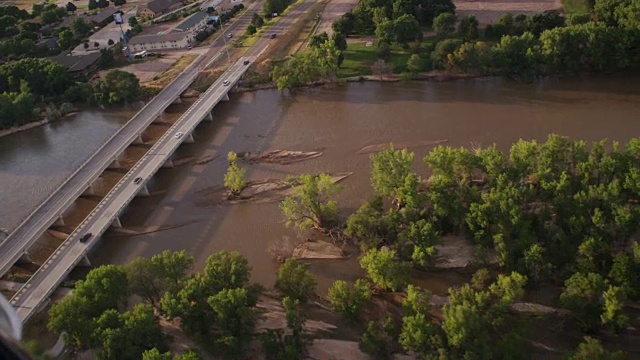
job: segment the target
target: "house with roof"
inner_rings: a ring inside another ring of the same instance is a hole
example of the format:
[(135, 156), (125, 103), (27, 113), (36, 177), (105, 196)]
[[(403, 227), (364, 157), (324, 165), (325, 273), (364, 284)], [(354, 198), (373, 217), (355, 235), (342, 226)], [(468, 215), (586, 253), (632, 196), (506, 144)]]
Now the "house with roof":
[(89, 17), (88, 20), (95, 26), (101, 27), (105, 26), (111, 22), (113, 22), (113, 14), (120, 10), (113, 7), (109, 7), (105, 9), (94, 15)]
[(183, 20), (178, 24), (169, 32), (150, 35), (139, 35), (134, 37), (128, 42), (131, 51), (136, 52), (147, 50), (155, 50), (178, 49), (185, 48), (192, 44), (195, 40), (194, 39), (197, 32), (206, 26), (208, 15), (203, 12), (196, 12)]
[(139, 5), (137, 15), (147, 17), (154, 17), (165, 14), (172, 11), (176, 10), (184, 6), (185, 0), (150, 0), (147, 4), (143, 5)]
[(176, 26), (174, 27), (173, 32), (182, 31), (197, 31), (201, 29), (207, 25), (207, 19), (208, 15), (203, 12), (196, 12), (185, 19)]
[(56, 39), (52, 37), (47, 37), (49, 38), (44, 38), (37, 42), (35, 46), (46, 49), (48, 51), (53, 52), (58, 51), (59, 47), (58, 43)]
[(194, 42), (195, 35), (191, 32), (168, 32), (170, 33), (163, 34), (143, 35), (137, 36), (131, 39), (128, 44), (133, 52), (137, 52), (145, 50), (157, 50), (178, 49), (185, 48)]
[(84, 55), (72, 55), (60, 54), (60, 55), (48, 58), (48, 59), (59, 64), (67, 69), (67, 72), (75, 76), (84, 76), (88, 74), (99, 66), (99, 61), (101, 56), (101, 52), (95, 52)]

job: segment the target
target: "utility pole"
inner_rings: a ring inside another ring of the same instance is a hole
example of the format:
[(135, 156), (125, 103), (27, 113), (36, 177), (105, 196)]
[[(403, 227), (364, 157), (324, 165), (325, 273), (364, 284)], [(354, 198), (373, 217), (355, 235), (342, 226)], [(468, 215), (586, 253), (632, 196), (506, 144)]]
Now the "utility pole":
[(130, 61), (132, 60), (130, 50), (129, 48), (127, 39), (126, 34), (123, 29), (122, 25), (124, 22), (123, 13), (121, 12), (117, 12), (113, 14), (115, 24), (119, 25), (121, 32), (124, 45), (125, 54), (129, 60)]
[(226, 34), (224, 33), (223, 24), (221, 18), (221, 16), (219, 16), (218, 19), (220, 23), (220, 28), (222, 32), (225, 50), (228, 58), (228, 62), (231, 63), (228, 49), (226, 39)]

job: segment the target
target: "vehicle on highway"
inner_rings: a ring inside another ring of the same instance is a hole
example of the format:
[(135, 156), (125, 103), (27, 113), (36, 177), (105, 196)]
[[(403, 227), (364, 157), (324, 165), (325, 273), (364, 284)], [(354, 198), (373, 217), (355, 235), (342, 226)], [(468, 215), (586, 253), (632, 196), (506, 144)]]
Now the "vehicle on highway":
[(244, 60), (243, 64), (246, 65), (250, 64), (249, 63), (249, 60)]
[(134, 183), (136, 184), (138, 184), (142, 181), (142, 177), (137, 177), (134, 179)]
[(230, 81), (228, 80), (224, 80), (223, 83), (224, 86), (228, 86), (230, 83)]
[(91, 238), (92, 234), (93, 233), (87, 233), (81, 237), (79, 241), (82, 243), (85, 243)]
[(271, 36), (271, 40), (272, 39), (276, 38), (277, 35), (275, 34), (271, 34), (270, 38)]
[(174, 138), (178, 139), (182, 137), (183, 133), (181, 132), (179, 132), (175, 134), (174, 137)]
[(232, 33), (228, 33), (226, 36), (228, 37), (226, 38), (230, 38), (234, 35)]
[(188, 45), (187, 48), (188, 50), (192, 49), (193, 46), (192, 45)]

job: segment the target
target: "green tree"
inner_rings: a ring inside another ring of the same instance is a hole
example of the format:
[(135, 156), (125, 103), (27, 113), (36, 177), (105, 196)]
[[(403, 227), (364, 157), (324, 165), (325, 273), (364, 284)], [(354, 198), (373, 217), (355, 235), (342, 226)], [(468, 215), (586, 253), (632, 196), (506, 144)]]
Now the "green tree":
[(73, 346), (77, 348), (86, 348), (92, 345), (91, 339), (94, 326), (93, 317), (99, 314), (90, 313), (90, 305), (88, 299), (74, 295), (70, 295), (53, 304), (49, 311), (49, 317), (48, 328), (55, 333), (65, 333), (64, 338), (65, 344)]
[(333, 32), (335, 33), (331, 36), (334, 42), (337, 49), (341, 51), (345, 51), (347, 48), (347, 42), (346, 37), (343, 33), (337, 32)]
[(309, 271), (309, 265), (290, 258), (286, 260), (278, 270), (275, 286), (284, 296), (298, 301), (305, 302), (312, 296), (315, 290), (316, 282), (313, 276)]
[(431, 54), (431, 58), (432, 62), (434, 68), (439, 69), (444, 69), (448, 63), (448, 56), (453, 53), (463, 44), (462, 40), (458, 39), (445, 39), (438, 42), (434, 50)]
[(460, 46), (451, 53), (447, 55), (447, 64), (449, 68), (469, 73), (486, 73), (491, 67), (491, 63), (492, 57), (491, 48), (486, 42), (466, 42)]
[(327, 41), (329, 40), (329, 35), (325, 32), (322, 33), (317, 35), (313, 35), (310, 39), (309, 42), (309, 46), (313, 48), (317, 48), (319, 47)]
[(407, 151), (408, 149), (396, 150), (392, 143), (388, 149), (384, 149), (377, 153), (370, 155), (371, 163), (371, 181), (373, 189), (380, 195), (392, 197), (394, 203), (399, 207), (407, 205), (414, 208), (418, 202), (416, 190), (418, 180), (417, 175), (411, 172), (411, 167), (413, 160), (414, 154)]
[(435, 245), (437, 245), (440, 241), (440, 234), (436, 229), (431, 222), (421, 219), (415, 222), (411, 222), (408, 226), (399, 236), (403, 243), (411, 245), (413, 249), (411, 258), (417, 265), (426, 266), (428, 262), (436, 253)]
[(246, 289), (242, 288), (234, 288), (232, 289), (224, 289), (212, 296), (207, 300), (214, 313), (214, 321), (218, 329), (216, 343), (232, 354), (241, 354), (249, 340), (254, 324), (256, 316), (254, 309), (255, 303)]
[(410, 42), (422, 39), (422, 30), (419, 23), (413, 15), (408, 14), (404, 14), (393, 21), (393, 26), (392, 26), (394, 37), (395, 42), (399, 44), (407, 47)]
[(381, 196), (377, 196), (364, 204), (354, 213), (347, 218), (347, 226), (345, 230), (345, 234), (360, 242), (360, 246), (363, 251), (376, 247), (381, 244), (386, 240), (392, 240), (387, 232), (387, 224), (383, 215), (384, 211), (383, 204), (383, 200)]
[(257, 31), (257, 29), (255, 25), (254, 24), (250, 24), (247, 26), (247, 30), (246, 30), (249, 35), (252, 35), (256, 33)]
[(479, 31), (478, 29), (479, 23), (475, 16), (471, 15), (465, 17), (459, 22), (458, 27), (458, 36), (462, 38), (464, 41), (468, 41), (472, 40), (477, 39), (479, 35)]
[(569, 360), (624, 360), (628, 357), (621, 351), (610, 352), (603, 348), (603, 347), (599, 340), (586, 336), (585, 336), (583, 342), (579, 344), (577, 348), (569, 358)]
[[(81, 18), (75, 18), (70, 25), (71, 29), (76, 36), (78, 38), (82, 38), (86, 36), (90, 31), (91, 30), (91, 26), (89, 23), (85, 21)], [(134, 18), (136, 17), (131, 17)]]
[(46, 10), (48, 11), (43, 11), (40, 15), (40, 19), (43, 25), (48, 25), (56, 22), (60, 20), (58, 16), (54, 10)]
[(604, 311), (600, 316), (602, 324), (607, 328), (614, 332), (618, 332), (624, 329), (628, 326), (629, 322), (628, 316), (624, 314), (624, 309), (623, 309), (625, 298), (623, 290), (619, 287), (613, 286), (609, 286), (603, 295), (604, 301)]
[(141, 304), (137, 304), (133, 309), (122, 314), (112, 309), (103, 313), (97, 321), (96, 340), (99, 344), (98, 357), (104, 359), (124, 360), (127, 359), (140, 359), (146, 351), (154, 348), (161, 351), (168, 350), (167, 338), (163, 333), (157, 318), (154, 314), (153, 308), (147, 305)]
[(251, 24), (252, 24), (257, 28), (259, 28), (263, 26), (264, 25), (264, 21), (263, 17), (258, 14), (259, 13), (254, 13), (252, 17)]
[(194, 258), (183, 250), (176, 252), (171, 252), (167, 250), (159, 254), (155, 255), (149, 259), (147, 258), (138, 257), (126, 266), (127, 278), (130, 292), (139, 296), (145, 301), (155, 307), (159, 305), (160, 301), (167, 290), (177, 291), (185, 281), (194, 264)]
[(207, 260), (203, 274), (213, 291), (217, 292), (223, 289), (231, 289), (246, 286), (249, 280), (251, 269), (246, 258), (236, 252), (221, 251), (211, 255)]
[(229, 166), (225, 175), (224, 180), (224, 184), (233, 196), (238, 196), (242, 190), (246, 186), (245, 175), (247, 170), (242, 168), (237, 165), (237, 154), (234, 152), (228, 152), (227, 158), (229, 162)]
[(455, 25), (457, 20), (455, 15), (451, 13), (442, 13), (436, 17), (433, 21), (433, 27), (435, 31), (438, 38), (445, 38), (451, 36), (455, 31)]
[(115, 69), (107, 72), (103, 80), (96, 83), (95, 87), (96, 93), (95, 95), (98, 102), (111, 105), (127, 102), (131, 102), (137, 100), (141, 92), (139, 80), (134, 74), (124, 71)]
[(61, 49), (67, 49), (73, 45), (75, 38), (73, 32), (65, 29), (66, 30), (62, 30), (59, 34), (58, 43)]
[(329, 228), (335, 225), (338, 220), (338, 214), (337, 205), (335, 201), (328, 199), (333, 195), (342, 187), (336, 185), (330, 175), (324, 173), (316, 176), (305, 174), (300, 177), (301, 185), (295, 189), (295, 195), (286, 197), (280, 204), (280, 208), (285, 218), (287, 226), (293, 225), (300, 229), (306, 229), (310, 227), (317, 228)]
[(340, 280), (335, 281), (329, 290), (328, 297), (334, 310), (340, 313), (350, 322), (355, 322), (358, 318), (366, 301), (370, 300), (371, 294), (370, 286), (367, 281), (362, 279), (357, 279), (351, 288), (346, 281)]
[(576, 273), (565, 281), (565, 287), (560, 297), (560, 304), (573, 312), (574, 316), (583, 329), (590, 331), (598, 329), (601, 321), (600, 317), (603, 312), (602, 306), (600, 302), (600, 298), (605, 290), (606, 286), (606, 282), (601, 275), (594, 273), (590, 273), (584, 274), (580, 273)]
[(142, 360), (172, 360), (171, 355), (169, 352), (161, 353), (157, 348), (153, 348), (142, 353)]
[(306, 320), (306, 316), (300, 309), (300, 304), (298, 300), (293, 301), (290, 297), (285, 297), (282, 302), (288, 329), (291, 334), (285, 335), (283, 329), (269, 330), (261, 336), (263, 344), (265, 356), (267, 360), (295, 360), (303, 358), (308, 345), (308, 341), (305, 336), (303, 327)]
[(375, 284), (382, 289), (395, 290), (404, 287), (408, 282), (410, 275), (410, 264), (397, 259), (395, 250), (381, 249), (369, 249), (360, 260), (361, 267), (366, 270), (368, 275)]
[(369, 321), (366, 330), (361, 337), (359, 345), (360, 349), (366, 353), (372, 356), (372, 358), (382, 360), (387, 359), (391, 359), (392, 351), (392, 346), (393, 340), (386, 330), (382, 325), (375, 321)]
[(407, 63), (407, 69), (410, 73), (414, 74), (418, 73), (424, 69), (424, 62), (421, 57), (417, 54), (412, 54), (408, 60)]

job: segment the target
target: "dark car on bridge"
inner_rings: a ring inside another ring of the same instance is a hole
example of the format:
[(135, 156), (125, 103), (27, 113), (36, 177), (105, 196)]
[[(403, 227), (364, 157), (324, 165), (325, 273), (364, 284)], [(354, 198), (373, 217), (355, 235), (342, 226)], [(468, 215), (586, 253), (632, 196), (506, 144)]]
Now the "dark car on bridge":
[(142, 181), (142, 177), (136, 177), (134, 180), (134, 184), (138, 184)]
[(80, 240), (81, 243), (85, 243), (91, 238), (92, 234), (93, 233), (87, 233), (81, 237)]
[(271, 34), (270, 38), (271, 36), (271, 40), (272, 39), (276, 38), (277, 35), (275, 34)]

